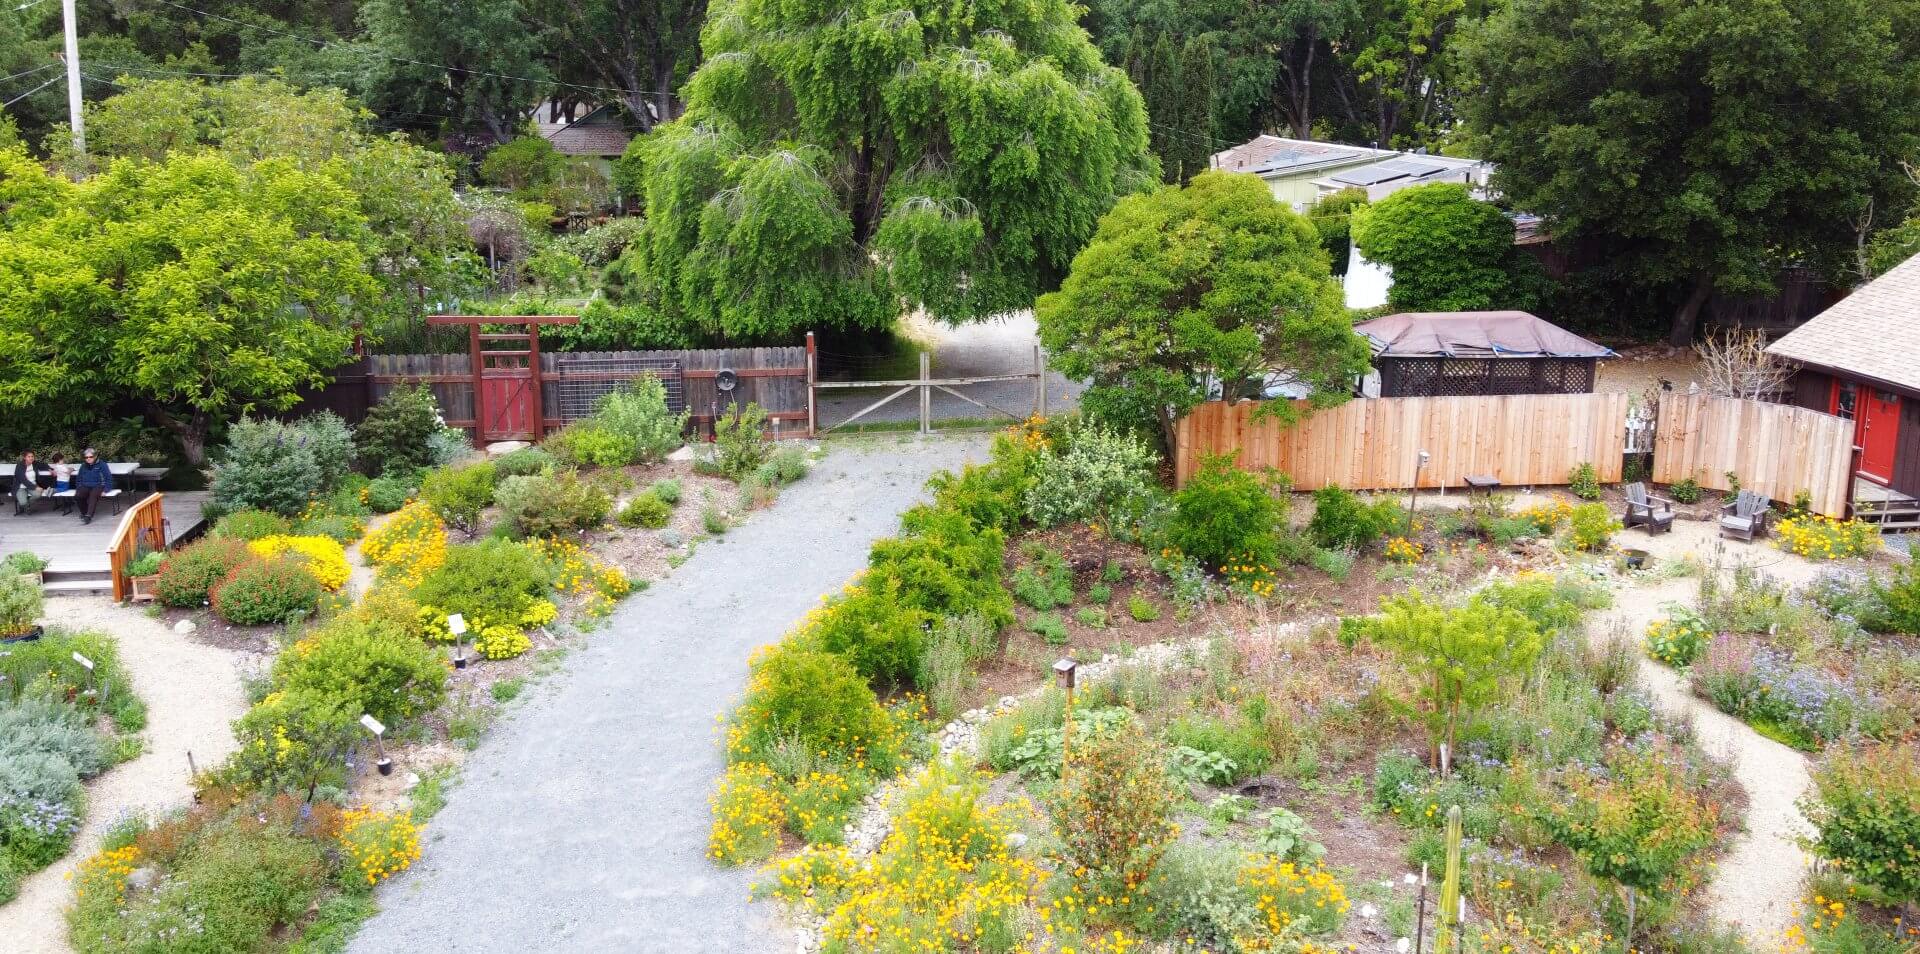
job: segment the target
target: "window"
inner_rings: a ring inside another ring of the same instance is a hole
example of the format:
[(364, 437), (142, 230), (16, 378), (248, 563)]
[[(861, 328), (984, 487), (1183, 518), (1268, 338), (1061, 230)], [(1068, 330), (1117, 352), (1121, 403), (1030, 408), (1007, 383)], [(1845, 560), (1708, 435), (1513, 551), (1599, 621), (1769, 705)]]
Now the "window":
[(1830, 413), (1845, 419), (1851, 420), (1855, 418), (1857, 401), (1857, 387), (1853, 382), (1836, 380), (1833, 385), (1830, 403)]

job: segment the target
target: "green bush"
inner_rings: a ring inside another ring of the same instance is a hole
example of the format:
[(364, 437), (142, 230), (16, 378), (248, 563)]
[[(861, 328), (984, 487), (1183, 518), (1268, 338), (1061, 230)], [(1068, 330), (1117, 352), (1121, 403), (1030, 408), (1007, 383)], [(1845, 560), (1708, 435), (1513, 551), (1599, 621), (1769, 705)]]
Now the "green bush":
[(351, 430), (343, 419), (332, 411), (322, 410), (301, 418), (293, 424), (294, 429), (304, 439), (318, 470), (321, 490), (330, 490), (340, 485), (350, 474), (353, 452), (353, 436)]
[(978, 615), (996, 630), (1013, 620), (1012, 598), (1001, 581), (1004, 570), (1004, 535), (997, 529), (979, 527), (958, 512), (946, 508), (921, 506), (911, 509), (902, 517), (904, 535), (877, 541), (870, 550), (868, 583), (878, 588), (890, 588), (904, 604), (936, 616)]
[(796, 482), (805, 477), (809, 470), (806, 453), (799, 448), (783, 447), (773, 451), (767, 459), (753, 471), (753, 478), (769, 488)]
[(390, 725), (402, 723), (436, 707), (443, 698), (447, 671), (443, 658), (399, 624), (355, 615), (338, 618), (299, 641), (290, 651), (279, 655), (272, 670), (275, 691), (315, 693), (333, 698)]
[(649, 489), (659, 499), (670, 505), (677, 505), (680, 501), (683, 493), (681, 484), (679, 480), (669, 478), (656, 481)]
[(470, 532), (476, 529), (481, 513), (493, 503), (497, 481), (496, 468), (492, 462), (481, 461), (467, 465), (438, 469), (428, 473), (421, 486), (421, 496), (448, 525)]
[(926, 697), (930, 709), (939, 720), (950, 720), (959, 714), (966, 694), (974, 684), (973, 663), (991, 654), (997, 646), (997, 629), (978, 615), (947, 617), (934, 627), (923, 644), (914, 679), (915, 684)]
[(1284, 516), (1283, 505), (1270, 493), (1268, 483), (1234, 467), (1230, 456), (1207, 457), (1196, 472), (1174, 496), (1174, 515), (1166, 533), (1169, 544), (1210, 568), (1219, 568), (1235, 561), (1272, 563), (1275, 544), (1275, 533)]
[(1317, 546), (1327, 549), (1361, 551), (1398, 527), (1401, 521), (1401, 511), (1393, 501), (1384, 499), (1367, 504), (1345, 489), (1330, 485), (1314, 492), (1315, 510), (1308, 526), (1308, 532)]
[(1272, 751), (1260, 726), (1246, 721), (1229, 722), (1210, 715), (1187, 715), (1174, 720), (1164, 729), (1164, 739), (1170, 746), (1182, 746), (1223, 756), (1232, 763), (1231, 776), (1225, 781), (1237, 781), (1263, 773), (1272, 760)]
[(0, 704), (0, 868), (7, 872), (0, 880), (0, 900), (10, 896), (16, 878), (44, 867), (66, 854), (80, 826), (85, 804), (81, 782), (103, 771), (110, 761), (104, 739), (92, 729), (91, 719), (76, 708), (53, 699), (29, 695), (10, 704)]
[(323, 592), (321, 585), (302, 560), (290, 554), (240, 563), (210, 593), (213, 610), (221, 619), (236, 625), (261, 625), (286, 623), (305, 618), (317, 609)]
[(557, 462), (554, 455), (539, 447), (526, 447), (505, 454), (494, 461), (497, 474), (500, 478), (537, 475), (555, 468)]
[(636, 495), (620, 510), (617, 519), (622, 526), (658, 529), (666, 527), (670, 520), (674, 509), (653, 491), (649, 490)]
[(366, 737), (353, 701), (317, 691), (273, 692), (233, 724), (237, 746), (230, 758), (211, 774), (211, 782), (246, 790), (304, 792), (316, 786), (344, 787), (348, 779), (346, 759)]
[(20, 574), (6, 573), (0, 575), (0, 635), (14, 635), (28, 631), (45, 610), (42, 589), (39, 583)]
[(635, 379), (629, 387), (611, 392), (601, 398), (592, 420), (594, 427), (613, 436), (629, 449), (627, 459), (622, 464), (656, 462), (681, 445), (689, 413), (672, 414), (668, 407), (666, 390), (661, 380), (652, 374)]
[(1138, 622), (1153, 622), (1159, 618), (1160, 612), (1156, 606), (1137, 592), (1128, 597), (1128, 612), (1132, 619)]
[(354, 432), (355, 454), (360, 467), (369, 474), (403, 473), (430, 467), (437, 463), (431, 441), (444, 430), (436, 400), (428, 386), (403, 384), (395, 387), (370, 409), (366, 417)]
[(276, 513), (255, 509), (238, 509), (230, 512), (220, 518), (209, 533), (210, 537), (250, 541), (273, 535), (284, 535), (292, 532), (292, 523), (288, 518)]
[(571, 424), (547, 439), (546, 445), (561, 462), (577, 467), (621, 467), (631, 462), (635, 454), (635, 447), (629, 438), (602, 427), (590, 419)]
[(356, 540), (364, 530), (364, 524), (357, 519), (347, 516), (330, 514), (302, 518), (296, 525), (294, 532), (298, 535), (327, 537), (345, 546)]
[(870, 581), (827, 603), (800, 632), (800, 638), (817, 648), (832, 652), (848, 660), (862, 676), (879, 686), (903, 685), (913, 679), (926, 635), (937, 617), (907, 605), (898, 596), (897, 584), (890, 582), (877, 586)]
[(321, 843), (275, 820), (264, 822), (236, 810), (233, 816), (196, 833), (172, 870), (146, 888), (121, 891), (116, 884), (82, 882), (77, 902), (67, 916), (73, 944), (83, 954), (142, 954), (155, 951), (246, 952), (270, 949), (277, 936), (303, 919), (326, 881), (328, 867)]
[(1070, 870), (1081, 872), (1087, 882), (1104, 894), (1125, 894), (1144, 881), (1178, 833), (1172, 817), (1177, 798), (1165, 771), (1165, 754), (1136, 728), (1126, 726), (1075, 746), (1073, 770), (1066, 773), (1048, 800), (1048, 809)]
[(1350, 575), (1356, 561), (1356, 555), (1354, 551), (1346, 549), (1336, 549), (1316, 548), (1310, 559), (1310, 564), (1316, 569), (1324, 573), (1336, 582), (1342, 582)]
[(1026, 515), (1026, 492), (1032, 481), (1032, 472), (1037, 452), (1007, 433), (996, 436), (992, 446), (991, 462), (988, 466), (967, 465), (957, 474), (946, 470), (936, 474), (928, 482), (937, 506), (960, 513), (981, 527), (996, 528), (1009, 533), (1017, 531)]
[(221, 449), (214, 464), (211, 491), (214, 502), (225, 509), (252, 508), (287, 515), (298, 514), (325, 488), (310, 440), (295, 427), (274, 420), (243, 418), (229, 428), (227, 444)]
[(186, 608), (200, 607), (209, 601), (211, 590), (241, 565), (259, 559), (248, 547), (245, 539), (220, 537), (216, 535), (171, 552), (162, 563), (156, 589), (157, 598), (167, 606)]
[(575, 470), (561, 470), (546, 475), (512, 477), (502, 481), (495, 491), (495, 500), (506, 523), (516, 535), (529, 538), (561, 535), (603, 526), (612, 508), (612, 498), (603, 490), (591, 483), (582, 480)]
[(1859, 619), (1863, 627), (1872, 628), (1872, 623), (1879, 622), (1892, 631), (1912, 635), (1920, 634), (1920, 560), (1911, 559), (1895, 568), (1884, 584), (1877, 582), (1872, 585), (1872, 592), (1884, 609), (1877, 619)]
[(411, 482), (401, 477), (388, 475), (375, 478), (367, 486), (366, 503), (373, 512), (382, 514), (395, 512), (405, 506), (410, 498), (414, 488)]
[(489, 626), (518, 626), (529, 606), (546, 595), (552, 579), (546, 562), (529, 548), (511, 541), (492, 539), (448, 548), (445, 563), (425, 577), (412, 593), (415, 601), (424, 606), (432, 606), (445, 613), (462, 613), (471, 631), (476, 633)]
[(738, 482), (755, 470), (768, 459), (771, 449), (764, 429), (767, 419), (767, 413), (756, 403), (749, 403), (743, 407), (735, 406), (730, 413), (722, 413), (714, 426), (716, 456), (715, 462), (721, 473)]
[(1835, 747), (1814, 772), (1815, 793), (1801, 801), (1800, 809), (1816, 831), (1812, 850), (1855, 881), (1878, 890), (1893, 902), (1910, 904), (1920, 900), (1920, 782), (1920, 746), (1909, 743)]
[(1068, 633), (1064, 622), (1057, 612), (1036, 613), (1028, 622), (1028, 629), (1042, 638), (1044, 642), (1050, 645), (1065, 645), (1068, 640)]
[(1703, 494), (1702, 487), (1695, 478), (1689, 477), (1669, 485), (1667, 489), (1670, 497), (1676, 502), (1686, 504), (1693, 504), (1698, 502)]
[(715, 504), (709, 503), (701, 509), (701, 519), (703, 528), (706, 533), (717, 536), (725, 534), (730, 528), (730, 524), (725, 514)]
[(1030, 548), (1029, 556), (1030, 562), (1016, 569), (1013, 578), (1012, 593), (1019, 601), (1037, 610), (1049, 610), (1071, 604), (1073, 597), (1072, 573), (1063, 556), (1056, 551), (1036, 545)]
[[(125, 569), (126, 574), (131, 577), (143, 577), (157, 575), (159, 568), (164, 561), (166, 554), (160, 551), (146, 551), (128, 563)], [(0, 611), (0, 619), (5, 618), (5, 613)]]
[(1573, 507), (1569, 520), (1569, 542), (1575, 549), (1583, 551), (1596, 551), (1605, 547), (1615, 533), (1620, 531), (1622, 525), (1602, 503), (1588, 503)]
[(1056, 451), (1054, 444), (1043, 447), (1034, 458), (1031, 484), (1025, 494), (1028, 516), (1041, 528), (1069, 522), (1107, 519), (1150, 493), (1154, 486), (1154, 469), (1159, 459), (1147, 444), (1132, 434), (1095, 424), (1074, 424), (1066, 428), (1063, 451)]
[(1098, 582), (1089, 587), (1087, 594), (1088, 601), (1095, 604), (1106, 604), (1112, 599), (1112, 590), (1110, 585), (1104, 582)]
[(22, 550), (13, 552), (0, 559), (0, 572), (19, 574), (33, 574), (41, 572), (50, 565), (50, 561), (31, 552)]
[(789, 741), (807, 751), (841, 764), (863, 763), (876, 772), (889, 772), (899, 765), (902, 750), (898, 730), (868, 684), (846, 658), (790, 640), (759, 653), (751, 663), (746, 697), (734, 714), (727, 740), (730, 762), (767, 762), (773, 749)]
[(1579, 498), (1585, 500), (1598, 500), (1600, 496), (1600, 485), (1596, 470), (1591, 463), (1583, 462), (1573, 467), (1569, 474), (1569, 491)]

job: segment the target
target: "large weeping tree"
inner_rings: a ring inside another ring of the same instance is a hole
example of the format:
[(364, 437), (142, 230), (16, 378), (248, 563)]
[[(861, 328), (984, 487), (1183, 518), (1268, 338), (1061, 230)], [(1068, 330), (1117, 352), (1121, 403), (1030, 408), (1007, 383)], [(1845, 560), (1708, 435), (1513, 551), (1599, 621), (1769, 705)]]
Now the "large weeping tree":
[(1104, 212), (1121, 196), (1150, 186), (1158, 179), (1141, 98), (1123, 73), (1104, 64), (1064, 0), (1017, 3), (910, 0), (726, 0), (714, 3), (702, 40), (707, 59), (686, 86), (686, 113), (638, 146), (648, 231), (629, 251), (635, 271), (661, 308), (715, 335), (765, 338), (816, 327), (881, 328), (907, 308), (956, 323), (1025, 307), (1058, 282)]

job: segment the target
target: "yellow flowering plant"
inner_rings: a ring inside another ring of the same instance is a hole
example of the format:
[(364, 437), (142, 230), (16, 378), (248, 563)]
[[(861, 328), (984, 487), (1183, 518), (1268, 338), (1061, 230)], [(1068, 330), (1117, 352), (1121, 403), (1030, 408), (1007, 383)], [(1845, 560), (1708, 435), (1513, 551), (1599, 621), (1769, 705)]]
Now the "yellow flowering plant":
[(1409, 540), (1400, 536), (1395, 536), (1388, 541), (1385, 550), (1385, 554), (1388, 559), (1398, 563), (1409, 565), (1420, 562), (1425, 552), (1421, 544)]
[(1820, 560), (1834, 560), (1868, 555), (1880, 547), (1880, 531), (1875, 524), (1856, 519), (1843, 521), (1817, 514), (1786, 518), (1773, 525), (1776, 547), (1809, 559)]
[(406, 869), (420, 857), (419, 828), (412, 820), (410, 814), (354, 809), (342, 813), (339, 840), (342, 851), (370, 887)]
[(255, 539), (248, 544), (250, 550), (264, 558), (290, 552), (296, 554), (304, 560), (306, 568), (327, 590), (337, 592), (349, 579), (351, 572), (343, 546), (336, 540), (323, 536), (300, 536), (277, 534)]
[(787, 806), (778, 777), (765, 764), (744, 762), (730, 766), (711, 799), (712, 821), (707, 855), (718, 865), (729, 866), (766, 860), (778, 849), (782, 831), (787, 825)]
[(430, 573), (445, 563), (447, 552), (447, 537), (444, 523), (427, 503), (415, 502), (402, 508), (384, 524), (367, 535), (361, 542), (361, 552), (383, 577), (407, 586), (416, 585)]
[(1283, 861), (1271, 855), (1257, 854), (1250, 856), (1239, 875), (1240, 885), (1254, 897), (1258, 918), (1258, 934), (1238, 939), (1240, 948), (1246, 951), (1289, 951), (1297, 948), (1304, 937), (1328, 934), (1338, 927), (1350, 907), (1344, 888), (1332, 873), (1318, 866), (1305, 866)]
[(531, 648), (531, 640), (518, 628), (507, 625), (492, 625), (484, 628), (473, 640), (477, 653), (490, 660), (502, 660), (517, 657)]

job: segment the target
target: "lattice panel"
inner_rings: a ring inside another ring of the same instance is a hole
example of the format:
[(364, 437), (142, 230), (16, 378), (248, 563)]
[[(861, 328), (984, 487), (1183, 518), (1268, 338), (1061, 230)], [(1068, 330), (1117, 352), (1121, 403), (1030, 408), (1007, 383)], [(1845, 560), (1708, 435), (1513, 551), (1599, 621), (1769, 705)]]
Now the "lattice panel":
[(680, 361), (665, 359), (623, 358), (579, 359), (567, 358), (559, 367), (556, 374), (547, 379), (554, 385), (558, 401), (557, 407), (548, 409), (548, 414), (570, 422), (591, 416), (601, 398), (610, 392), (626, 386), (643, 375), (652, 375), (660, 379), (665, 387), (669, 409), (676, 414), (686, 409), (686, 391)]

